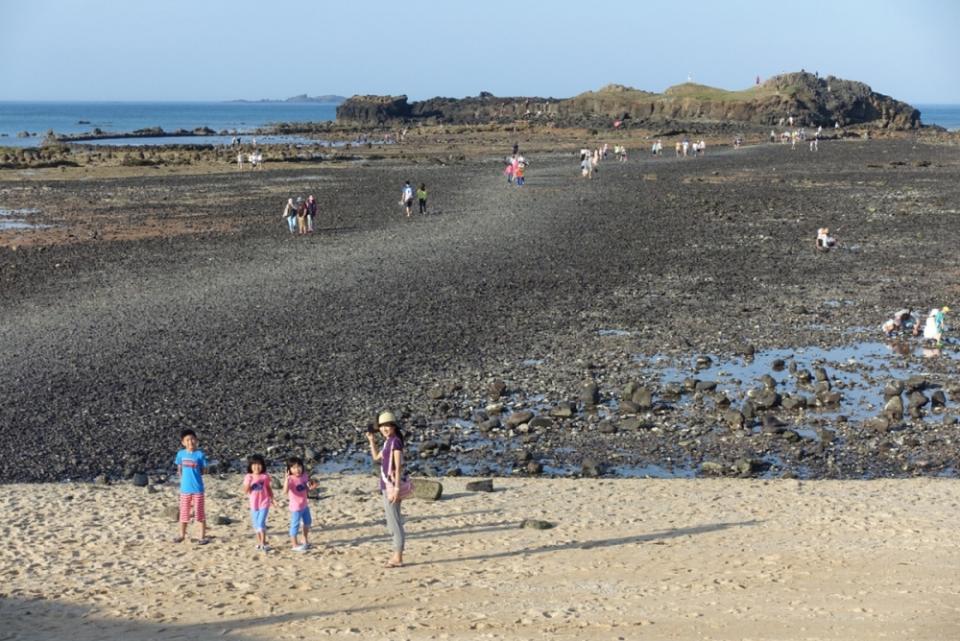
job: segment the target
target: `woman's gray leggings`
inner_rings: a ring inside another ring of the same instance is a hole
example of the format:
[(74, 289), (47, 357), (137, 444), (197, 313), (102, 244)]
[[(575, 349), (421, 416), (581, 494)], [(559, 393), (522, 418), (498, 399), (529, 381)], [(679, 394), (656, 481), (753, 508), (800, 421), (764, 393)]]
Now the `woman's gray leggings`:
[(393, 543), (395, 551), (403, 553), (405, 541), (405, 533), (403, 527), (403, 519), (401, 513), (401, 502), (391, 503), (387, 496), (387, 491), (382, 492), (385, 513), (388, 529), (393, 538)]

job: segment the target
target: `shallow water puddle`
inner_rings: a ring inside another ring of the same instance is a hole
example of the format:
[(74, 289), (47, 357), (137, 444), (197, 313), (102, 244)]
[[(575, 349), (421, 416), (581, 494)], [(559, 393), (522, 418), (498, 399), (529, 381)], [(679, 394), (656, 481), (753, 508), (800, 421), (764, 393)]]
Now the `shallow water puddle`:
[[(775, 388), (778, 393), (802, 394), (812, 399), (815, 381), (814, 368), (821, 367), (825, 369), (834, 390), (843, 394), (839, 407), (809, 408), (822, 416), (841, 416), (861, 420), (877, 415), (884, 404), (883, 386), (890, 379), (904, 380), (913, 376), (929, 376), (934, 387), (938, 377), (929, 373), (925, 365), (929, 359), (947, 359), (960, 362), (960, 355), (952, 344), (940, 349), (926, 348), (918, 341), (893, 340), (889, 342), (863, 342), (835, 348), (808, 347), (793, 349), (776, 349), (759, 352), (752, 358), (722, 358), (709, 355), (692, 358), (688, 364), (680, 364), (668, 357), (658, 355), (646, 362), (664, 385), (671, 383), (681, 384), (688, 379), (717, 382), (716, 391), (725, 394), (735, 404), (747, 398), (747, 392), (764, 387), (761, 377), (770, 376), (775, 382)], [(800, 384), (797, 374), (801, 372), (809, 373), (812, 379), (809, 384)]]
[(21, 217), (33, 215), (40, 213), (39, 209), (26, 208), (16, 209), (0, 208), (0, 231), (6, 230), (25, 229), (38, 229), (49, 228), (50, 225), (30, 222)]

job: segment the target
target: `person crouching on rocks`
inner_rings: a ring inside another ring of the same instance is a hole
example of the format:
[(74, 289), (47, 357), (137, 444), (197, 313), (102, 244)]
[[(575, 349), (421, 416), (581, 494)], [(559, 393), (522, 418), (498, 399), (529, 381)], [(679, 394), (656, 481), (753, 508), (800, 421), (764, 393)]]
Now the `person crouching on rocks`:
[(835, 247), (837, 244), (837, 240), (829, 235), (829, 228), (824, 227), (818, 229), (816, 239), (816, 249), (825, 251)]
[(405, 543), (405, 535), (401, 510), (401, 500), (397, 494), (388, 490), (386, 480), (389, 479), (393, 488), (399, 488), (404, 475), (403, 462), (404, 438), (393, 413), (388, 411), (378, 415), (377, 426), (384, 440), (382, 448), (377, 452), (376, 445), (375, 432), (373, 428), (368, 428), (367, 437), (373, 462), (381, 462), (379, 488), (382, 495), (387, 525), (393, 540), (394, 553), (385, 565), (390, 568), (402, 566)]
[(899, 332), (912, 329), (916, 330), (918, 326), (916, 319), (910, 309), (901, 309), (894, 313), (892, 317), (884, 322), (881, 327), (882, 330), (887, 337), (893, 337)]

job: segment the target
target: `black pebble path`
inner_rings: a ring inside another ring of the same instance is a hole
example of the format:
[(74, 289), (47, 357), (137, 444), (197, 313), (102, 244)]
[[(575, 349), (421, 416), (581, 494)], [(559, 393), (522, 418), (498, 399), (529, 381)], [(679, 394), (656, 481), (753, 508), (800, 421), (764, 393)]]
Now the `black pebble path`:
[[(908, 297), (919, 307), (957, 299), (958, 232), (952, 216), (941, 213), (959, 201), (957, 149), (884, 141), (822, 143), (819, 155), (778, 146), (718, 151), (698, 159), (649, 159), (637, 151), (629, 164), (604, 163), (596, 180), (583, 181), (574, 156), (533, 157), (525, 188), (508, 187), (495, 160), (450, 166), (364, 167), (268, 171), (250, 174), (55, 182), (29, 205), (44, 208), (47, 201), (94, 203), (107, 192), (126, 194), (154, 212), (187, 208), (202, 216), (235, 216), (242, 231), (112, 243), (93, 243), (0, 253), (0, 449), (18, 456), (0, 470), (0, 481), (80, 478), (168, 467), (182, 427), (196, 428), (209, 457), (230, 461), (267, 448), (277, 459), (305, 445), (330, 455), (358, 443), (357, 430), (381, 407), (430, 412), (424, 393), (437, 382), (464, 384), (482, 408), (484, 389), (494, 378), (531, 384), (521, 364), (527, 358), (549, 359), (537, 375), (545, 386), (575, 394), (592, 361), (615, 386), (618, 364), (597, 345), (597, 329), (630, 329), (636, 353), (722, 351), (744, 341), (766, 348), (841, 341), (849, 328), (873, 324)], [(320, 200), (319, 233), (309, 238), (290, 237), (279, 215), (286, 197), (312, 193)], [(434, 215), (404, 219), (396, 201), (404, 179), (428, 183)], [(821, 256), (812, 252), (814, 231), (827, 223), (860, 249)], [(849, 300), (842, 309), (822, 309), (824, 300)]]

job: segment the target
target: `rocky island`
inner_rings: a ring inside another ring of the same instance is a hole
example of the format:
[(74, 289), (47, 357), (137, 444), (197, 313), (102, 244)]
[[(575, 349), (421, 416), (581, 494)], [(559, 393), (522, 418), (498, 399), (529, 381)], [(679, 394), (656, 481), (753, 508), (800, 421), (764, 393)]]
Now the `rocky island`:
[(865, 83), (799, 72), (779, 75), (746, 90), (728, 91), (693, 83), (686, 83), (668, 88), (661, 95), (620, 85), (609, 85), (597, 91), (589, 91), (567, 99), (528, 97), (502, 98), (483, 91), (479, 96), (460, 99), (438, 97), (422, 101), (409, 102), (406, 96), (353, 96), (337, 108), (337, 121), (370, 124), (395, 121), (457, 124), (503, 122), (517, 119), (553, 123), (563, 126), (610, 126), (615, 120), (633, 126), (656, 126), (669, 123), (727, 124), (738, 123), (767, 127), (784, 124), (789, 117), (808, 126), (860, 125), (899, 130), (910, 130), (920, 127), (920, 112), (908, 104), (875, 92)]

